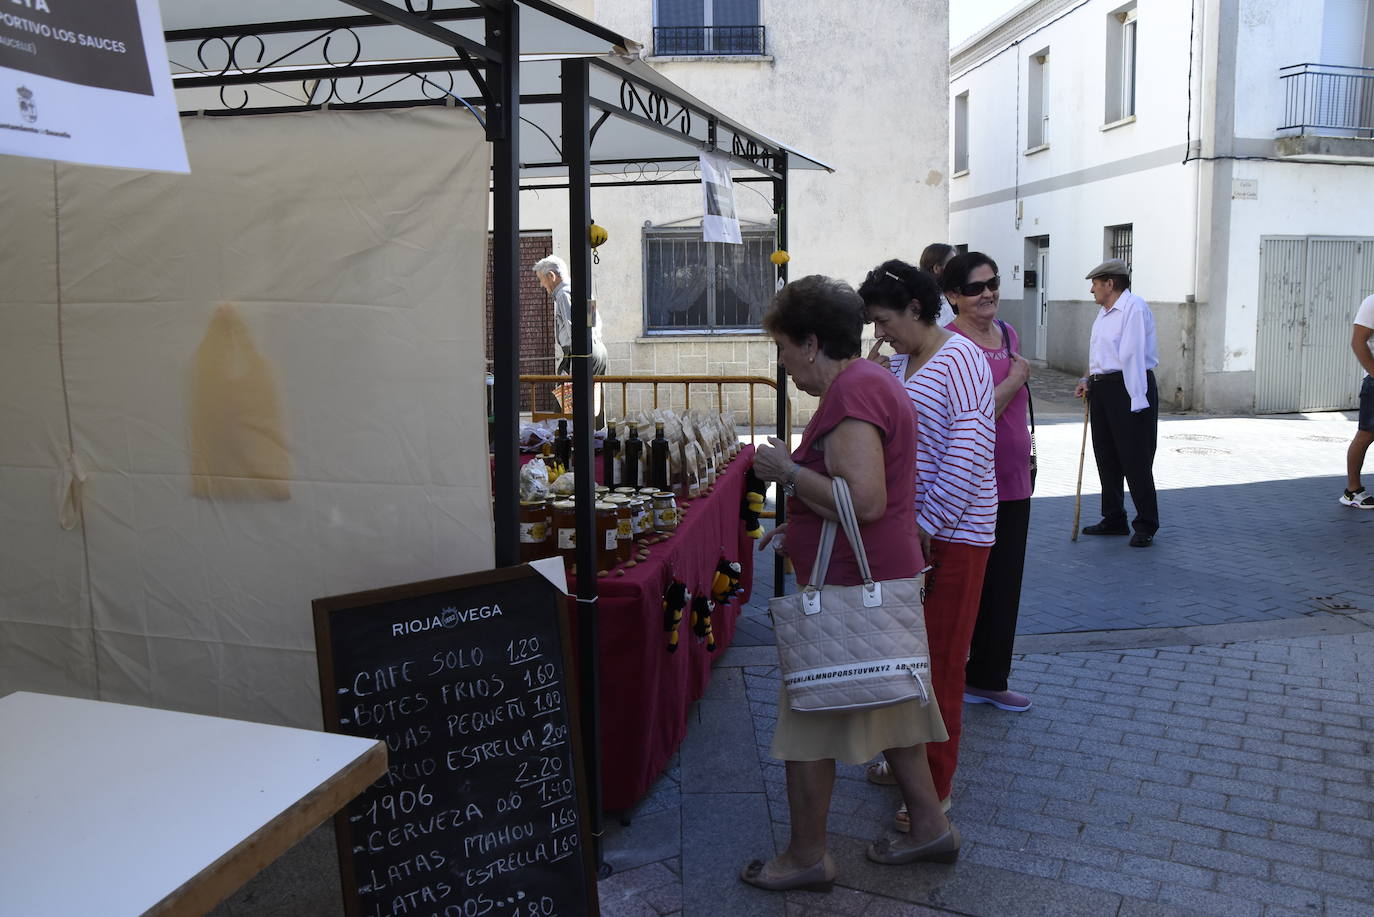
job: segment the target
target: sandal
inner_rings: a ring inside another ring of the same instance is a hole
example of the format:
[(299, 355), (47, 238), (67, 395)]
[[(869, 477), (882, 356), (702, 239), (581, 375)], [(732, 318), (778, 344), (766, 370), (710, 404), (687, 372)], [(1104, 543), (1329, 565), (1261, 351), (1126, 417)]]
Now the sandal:
[(866, 856), (870, 861), (885, 865), (902, 865), (925, 862), (944, 864), (948, 865), (956, 862), (961, 845), (961, 837), (955, 825), (951, 822), (947, 831), (930, 841), (914, 846), (900, 846), (886, 839), (879, 840), (866, 849)]
[(827, 893), (832, 891), (837, 872), (833, 859), (827, 852), (818, 862), (808, 867), (788, 873), (768, 872), (769, 868), (777, 859), (766, 862), (754, 859), (740, 872), (740, 880), (757, 888), (772, 891), (801, 890)]
[(881, 760), (867, 766), (867, 780), (871, 783), (879, 785), (896, 785), (897, 781), (891, 770), (890, 766), (886, 760)]
[[(903, 803), (893, 817), (893, 821), (892, 826), (894, 830), (903, 833), (909, 833), (910, 829), (910, 819), (908, 809), (905, 803)], [(952, 805), (952, 797), (947, 797), (940, 801), (941, 811), (947, 814), (950, 810)]]

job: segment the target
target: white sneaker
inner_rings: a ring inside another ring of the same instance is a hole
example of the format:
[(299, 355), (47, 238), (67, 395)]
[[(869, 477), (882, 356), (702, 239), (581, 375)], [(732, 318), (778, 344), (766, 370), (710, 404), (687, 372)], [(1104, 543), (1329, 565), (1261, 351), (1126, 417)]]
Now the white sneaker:
[(1339, 499), (1341, 504), (1361, 509), (1374, 509), (1374, 495), (1369, 494), (1363, 487), (1359, 491), (1352, 492), (1347, 489)]

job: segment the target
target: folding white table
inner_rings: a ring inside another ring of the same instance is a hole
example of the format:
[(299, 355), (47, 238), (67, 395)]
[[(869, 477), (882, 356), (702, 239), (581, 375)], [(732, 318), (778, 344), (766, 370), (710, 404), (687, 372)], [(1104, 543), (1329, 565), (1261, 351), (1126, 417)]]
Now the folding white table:
[(0, 913), (29, 917), (203, 915), (386, 772), (386, 745), (376, 740), (104, 702), (19, 692), (0, 699)]

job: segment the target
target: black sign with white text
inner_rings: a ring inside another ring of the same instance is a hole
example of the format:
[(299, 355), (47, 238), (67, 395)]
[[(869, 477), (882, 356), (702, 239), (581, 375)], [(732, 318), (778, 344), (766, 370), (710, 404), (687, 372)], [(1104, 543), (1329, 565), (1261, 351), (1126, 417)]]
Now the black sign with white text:
[(389, 773), (351, 803), (335, 819), (349, 917), (570, 917), (597, 912), (578, 730), (577, 693), (571, 678), (564, 596), (530, 567), (520, 567), (318, 600), (313, 603), (325, 722), (329, 731), (382, 739), (388, 745)]
[(151, 96), (153, 92), (136, 0), (0, 0), (0, 66), (87, 86)]

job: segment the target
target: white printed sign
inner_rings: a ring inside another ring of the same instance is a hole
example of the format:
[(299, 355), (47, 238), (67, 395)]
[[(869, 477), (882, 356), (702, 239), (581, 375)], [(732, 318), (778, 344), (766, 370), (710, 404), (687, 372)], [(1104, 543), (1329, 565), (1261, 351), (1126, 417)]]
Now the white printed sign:
[(66, 162), (174, 172), (189, 172), (156, 0), (0, 0), (0, 154), (52, 159)]
[(701, 153), (700, 166), (704, 199), (703, 240), (707, 242), (722, 242), (734, 244), (742, 244), (740, 229), (736, 213), (732, 179), (729, 169), (729, 158), (719, 153)]

